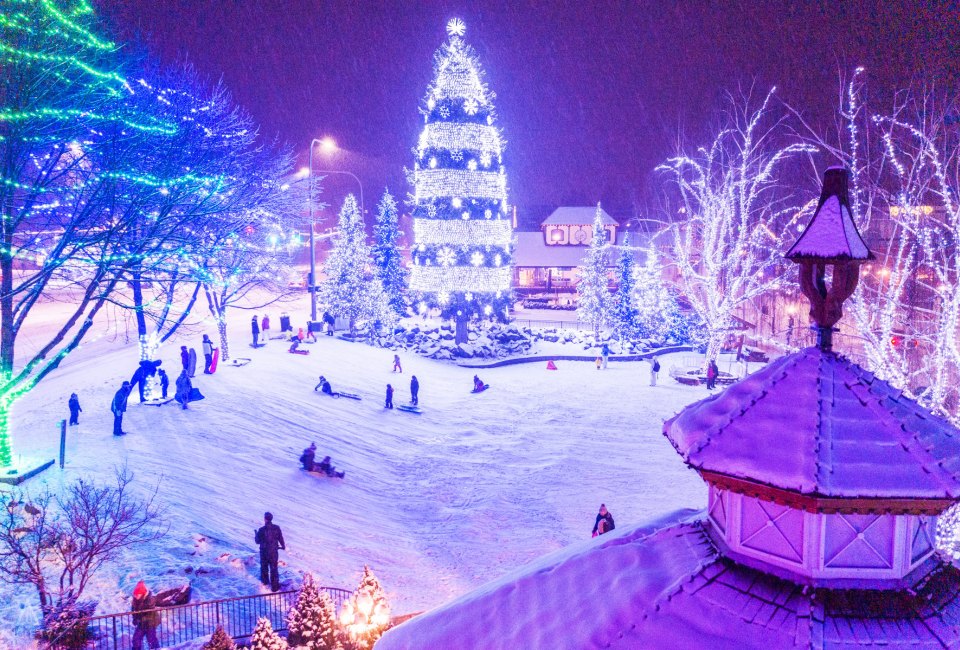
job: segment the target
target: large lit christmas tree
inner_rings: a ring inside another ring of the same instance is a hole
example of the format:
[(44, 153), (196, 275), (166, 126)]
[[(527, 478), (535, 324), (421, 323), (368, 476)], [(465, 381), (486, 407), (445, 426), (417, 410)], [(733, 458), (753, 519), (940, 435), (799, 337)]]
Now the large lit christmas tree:
[(505, 318), (510, 299), (512, 226), (508, 213), (506, 176), (502, 158), (503, 142), (500, 130), (495, 126), (494, 95), (483, 81), (484, 74), (474, 50), (464, 41), (465, 25), (457, 18), (447, 23), (449, 39), (435, 54), (434, 79), (428, 90), (422, 110), (425, 123), (415, 150), (416, 162), (412, 173), (414, 233), (413, 264), (409, 287), (420, 296), (420, 308), (439, 307), (445, 317), (455, 317), (460, 324), (474, 316), (497, 316)]

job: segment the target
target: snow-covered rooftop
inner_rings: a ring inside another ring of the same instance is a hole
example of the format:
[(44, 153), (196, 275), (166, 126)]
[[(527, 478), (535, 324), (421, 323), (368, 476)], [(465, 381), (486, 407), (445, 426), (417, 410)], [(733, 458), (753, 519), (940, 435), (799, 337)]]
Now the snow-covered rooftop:
[(664, 424), (665, 434), (690, 467), (809, 496), (831, 498), (932, 499), (957, 499), (960, 495), (960, 432), (947, 422), (932, 415), (896, 389), (845, 358), (812, 347), (779, 359), (715, 396), (692, 405)]
[(615, 531), (591, 541), (576, 544), (541, 558), (515, 572), (388, 631), (376, 646), (377, 650), (399, 650), (427, 648), (495, 649), (540, 648), (579, 650), (585, 648), (701, 648), (739, 650), (854, 648), (882, 644), (887, 648), (955, 648), (960, 635), (960, 578), (956, 569), (945, 564), (914, 592), (811, 589), (738, 564), (719, 555), (699, 521), (690, 520), (690, 511), (682, 511), (652, 524)]
[[(577, 267), (583, 263), (589, 247), (580, 245), (545, 245), (543, 231), (535, 232), (515, 232), (517, 241), (513, 254), (513, 265), (517, 267)], [(640, 248), (650, 245), (650, 237), (648, 233), (630, 233), (629, 245), (636, 248), (634, 258), (639, 263), (645, 262), (645, 254)], [(608, 263), (611, 267), (615, 266), (619, 255), (619, 249), (612, 249), (607, 253)], [(617, 235), (617, 245), (623, 245), (624, 232)]]
[[(542, 223), (542, 225), (586, 225), (593, 224), (597, 208), (594, 206), (586, 206), (582, 207), (576, 206), (563, 206), (558, 208), (548, 217)], [(601, 208), (601, 218), (604, 225), (618, 225), (617, 221)]]
[(837, 195), (831, 195), (826, 199), (798, 239), (786, 254), (786, 258), (793, 259), (808, 257), (839, 259), (866, 260), (870, 258), (870, 253), (857, 230), (847, 206), (842, 205)]

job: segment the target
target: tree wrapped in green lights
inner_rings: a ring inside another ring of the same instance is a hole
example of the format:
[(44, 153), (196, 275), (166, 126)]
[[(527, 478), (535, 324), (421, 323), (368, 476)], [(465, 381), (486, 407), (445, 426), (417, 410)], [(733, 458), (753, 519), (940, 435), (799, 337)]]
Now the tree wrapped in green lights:
[(425, 124), (415, 149), (416, 162), (412, 172), (414, 243), (409, 289), (420, 296), (420, 310), (439, 306), (444, 316), (457, 318), (459, 339), (465, 337), (465, 321), (473, 316), (505, 318), (510, 302), (512, 227), (507, 202), (507, 184), (502, 155), (504, 144), (500, 131), (495, 125), (494, 95), (483, 81), (484, 72), (474, 51), (464, 40), (465, 26), (459, 19), (452, 19), (447, 26), (448, 39), (435, 54), (434, 79), (428, 90), (422, 110)]

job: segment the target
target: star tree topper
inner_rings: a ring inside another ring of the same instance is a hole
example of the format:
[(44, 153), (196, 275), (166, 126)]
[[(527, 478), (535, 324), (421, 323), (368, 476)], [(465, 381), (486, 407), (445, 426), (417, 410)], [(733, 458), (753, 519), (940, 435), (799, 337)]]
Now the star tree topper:
[(451, 37), (455, 36), (462, 37), (464, 36), (466, 29), (465, 23), (460, 18), (453, 18), (448, 21), (446, 28), (447, 33)]

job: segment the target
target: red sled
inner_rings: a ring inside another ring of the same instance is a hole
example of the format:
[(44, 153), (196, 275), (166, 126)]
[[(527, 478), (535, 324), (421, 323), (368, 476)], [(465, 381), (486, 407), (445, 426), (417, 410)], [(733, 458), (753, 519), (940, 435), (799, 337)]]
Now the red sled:
[(211, 374), (215, 373), (218, 364), (219, 354), (219, 348), (215, 348), (213, 352), (212, 359), (210, 367), (210, 372)]
[(552, 359), (547, 363), (546, 368), (548, 370), (557, 370), (557, 367)]

